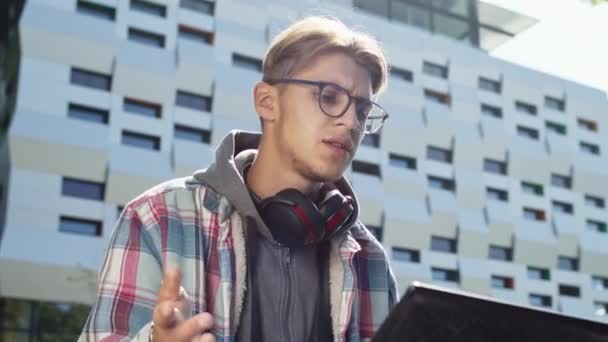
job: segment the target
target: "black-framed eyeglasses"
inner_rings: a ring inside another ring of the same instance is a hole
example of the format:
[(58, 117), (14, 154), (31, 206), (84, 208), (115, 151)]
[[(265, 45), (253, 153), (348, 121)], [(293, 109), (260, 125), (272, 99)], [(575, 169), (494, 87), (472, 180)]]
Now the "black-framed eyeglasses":
[(273, 85), (279, 83), (286, 83), (306, 85), (311, 85), (319, 88), (318, 99), (318, 103), (321, 110), (325, 115), (332, 117), (337, 118), (345, 114), (349, 107), (354, 102), (359, 128), (363, 130), (366, 134), (373, 134), (378, 132), (389, 115), (380, 105), (366, 98), (352, 95), (346, 89), (339, 85), (332, 82), (316, 81), (300, 79), (284, 78), (286, 79), (275, 79), (265, 80), (266, 83)]

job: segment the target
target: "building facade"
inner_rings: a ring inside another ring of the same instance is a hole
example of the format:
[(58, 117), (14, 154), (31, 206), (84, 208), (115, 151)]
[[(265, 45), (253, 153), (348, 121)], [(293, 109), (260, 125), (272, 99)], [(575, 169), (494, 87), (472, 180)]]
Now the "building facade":
[[(391, 115), (380, 135), (365, 138), (347, 175), (360, 197), (362, 219), (385, 245), (402, 292), (413, 279), (462, 289), (523, 304), (538, 305), (572, 315), (608, 322), (608, 156), (608, 100), (604, 92), (493, 58), (483, 50), (483, 38), (458, 40), (436, 31), (440, 18), (424, 30), (409, 22), (384, 18), (355, 1), (337, 0), (208, 1), (204, 0), (69, 0), (55, 1), (29, 0), (20, 21), (22, 54), (16, 111), (2, 153), (2, 164), (5, 224), (0, 247), (0, 311), (30, 310), (30, 321), (20, 328), (1, 326), (5, 334), (34, 334), (32, 309), (53, 302), (59, 313), (80, 309), (94, 300), (97, 272), (117, 218), (124, 205), (147, 188), (171, 178), (186, 176), (212, 162), (216, 144), (233, 128), (259, 131), (259, 121), (252, 105), (251, 88), (261, 77), (261, 58), (272, 37), (293, 20), (305, 14), (331, 14), (373, 33), (384, 43), (392, 68), (389, 88), (378, 100)], [(508, 13), (513, 18), (502, 23), (509, 27), (531, 20)]]

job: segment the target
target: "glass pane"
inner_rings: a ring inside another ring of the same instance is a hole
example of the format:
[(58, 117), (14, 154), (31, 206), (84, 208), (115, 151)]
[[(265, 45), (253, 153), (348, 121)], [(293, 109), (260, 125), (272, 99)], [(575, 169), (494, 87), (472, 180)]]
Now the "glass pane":
[(73, 104), (70, 104), (68, 110), (68, 117), (85, 121), (104, 124), (108, 122), (108, 118), (109, 114), (107, 110), (98, 109), (90, 107)]
[(468, 13), (468, 4), (469, 0), (432, 0), (432, 6), (436, 8), (441, 9), (453, 13), (466, 16)]
[(85, 305), (61, 303), (40, 303), (39, 310), (39, 317), (38, 326), (39, 330), (38, 341), (75, 341), (77, 338), (89, 314), (90, 307)]
[(31, 325), (30, 321), (32, 313), (32, 303), (28, 301), (4, 298), (0, 300), (0, 308), (3, 308), (3, 322), (0, 322), (0, 327), (11, 329), (29, 329)]
[(469, 39), (469, 25), (466, 21), (461, 19), (448, 16), (442, 15), (435, 13), (433, 18), (434, 28), (434, 32), (451, 37), (458, 40), (465, 40)]
[(429, 10), (417, 6), (407, 5), (403, 5), (406, 7), (407, 15), (407, 22), (412, 25), (431, 32), (431, 14)]
[(366, 0), (353, 0), (353, 6), (367, 12), (378, 15), (384, 17), (389, 17), (388, 2), (390, 0), (376, 0), (372, 1)]
[(62, 195), (71, 196), (89, 199), (98, 200), (103, 200), (104, 196), (104, 185), (100, 183), (91, 182), (87, 181), (68, 178), (64, 178), (62, 184)]
[(180, 0), (180, 7), (194, 11), (204, 14), (206, 14), (213, 15), (214, 11), (214, 3), (212, 2), (207, 1), (203, 0)]
[(137, 147), (154, 150), (158, 150), (160, 146), (160, 138), (129, 132), (123, 132), (122, 137), (122, 144)]

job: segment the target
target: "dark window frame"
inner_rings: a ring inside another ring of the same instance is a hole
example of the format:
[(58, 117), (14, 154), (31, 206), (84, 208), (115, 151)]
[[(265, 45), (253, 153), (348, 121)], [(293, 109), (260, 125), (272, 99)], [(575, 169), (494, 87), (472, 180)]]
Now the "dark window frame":
[(538, 110), (536, 106), (536, 105), (519, 100), (515, 100), (515, 108), (517, 112), (522, 113), (527, 115), (536, 116), (538, 115)]
[[(75, 234), (89, 236), (101, 237), (103, 232), (103, 224), (101, 221), (81, 218), (67, 215), (61, 215), (59, 219), (59, 226), (58, 228), (59, 232)], [(68, 224), (76, 224), (89, 225), (95, 230), (94, 233), (88, 233), (84, 231), (80, 231), (73, 229), (68, 229), (65, 225)]]
[[(123, 97), (123, 111), (133, 114), (146, 117), (153, 118), (162, 119), (162, 104), (130, 97)], [(146, 113), (146, 111), (152, 111), (152, 113)]]
[(380, 165), (373, 163), (365, 161), (357, 160), (353, 160), (351, 164), (352, 171), (355, 173), (363, 174), (376, 177), (381, 177), (381, 170)]
[(544, 97), (544, 107), (549, 109), (558, 111), (563, 112), (565, 111), (566, 102), (562, 97), (562, 99), (550, 96), (549, 97), (548, 95)]
[(495, 245), (489, 245), (488, 248), (488, 259), (502, 261), (507, 261), (512, 262), (513, 260), (513, 249), (510, 247), (506, 247)]
[[(129, 130), (122, 130), (121, 135), (121, 144), (125, 146), (144, 149), (154, 151), (160, 151), (161, 143), (161, 137), (153, 135), (137, 132)], [(144, 141), (152, 143), (152, 148), (146, 147), (128, 142), (125, 141), (125, 138), (132, 139), (138, 139), (143, 142)]]
[(557, 265), (557, 269), (567, 271), (572, 271), (576, 272), (579, 270), (580, 266), (580, 261), (578, 258), (559, 255), (558, 256)]
[[(440, 189), (445, 191), (449, 191), (455, 193), (456, 191), (456, 184), (455, 180), (432, 175), (427, 175), (427, 186), (432, 187), (430, 188)], [(438, 188), (431, 184), (435, 184), (440, 183)]]
[(180, 8), (190, 10), (198, 13), (207, 15), (214, 16), (215, 12), (215, 2), (202, 0), (180, 0), (179, 5)]
[(115, 21), (116, 17), (116, 10), (114, 7), (108, 6), (94, 2), (82, 0), (78, 0), (76, 6), (76, 12), (82, 14), (95, 18), (100, 19), (111, 21)]
[(166, 46), (166, 37), (162, 34), (145, 30), (140, 28), (132, 27), (128, 27), (127, 32), (127, 39), (128, 41), (147, 46), (164, 49)]
[(502, 88), (502, 82), (485, 77), (479, 75), (478, 80), (478, 88), (487, 91), (498, 94), (501, 94)]
[(213, 32), (206, 31), (198, 28), (183, 24), (179, 24), (178, 29), (178, 37), (180, 38), (199, 43), (202, 43), (206, 45), (214, 45), (215, 35)]
[(517, 125), (516, 129), (518, 136), (534, 140), (539, 140), (540, 135), (538, 130), (537, 129), (521, 125)]
[[(492, 200), (497, 200), (503, 202), (508, 202), (509, 200), (508, 191), (503, 189), (500, 189), (488, 186), (487, 188), (486, 186), (486, 198)], [(493, 194), (490, 197), (489, 194)]]
[(492, 117), (498, 119), (502, 119), (503, 117), (502, 108), (484, 103), (481, 103), (480, 108), (480, 110), (481, 114), (487, 116)]
[(451, 149), (447, 149), (440, 147), (428, 145), (426, 149), (426, 156), (427, 160), (431, 160), (439, 162), (447, 163), (448, 164), (452, 164), (453, 160), (453, 152)]
[(137, 11), (137, 12), (159, 17), (166, 18), (167, 12), (167, 6), (153, 2), (142, 0), (129, 0), (129, 6), (130, 10)]
[(213, 100), (211, 96), (200, 94), (195, 93), (188, 91), (177, 89), (175, 95), (175, 105), (179, 107), (187, 108), (193, 110), (204, 112), (211, 112), (212, 110)]
[[(209, 145), (211, 141), (211, 131), (205, 129), (188, 126), (180, 124), (174, 124), (174, 139), (178, 139), (188, 141), (200, 143), (204, 144)], [(201, 139), (193, 139), (187, 138), (183, 135), (176, 133), (179, 131), (185, 134), (190, 134), (195, 135)]]
[(69, 177), (62, 177), (61, 191), (61, 195), (63, 196), (76, 198), (103, 202), (105, 199), (105, 193), (106, 189), (104, 183)]
[(245, 55), (240, 53), (232, 53), (232, 65), (244, 69), (258, 72), (262, 72), (262, 60), (254, 57)]
[(506, 161), (502, 161), (489, 158), (484, 158), (483, 163), (483, 171), (494, 174), (505, 175), (507, 175), (507, 172), (508, 166)]
[(416, 158), (397, 154), (395, 153), (389, 153), (389, 164), (390, 166), (402, 168), (412, 170), (416, 170), (417, 168), (417, 162)]
[(101, 124), (108, 124), (110, 112), (108, 110), (97, 108), (91, 106), (70, 102), (68, 105), (67, 117), (73, 119), (89, 122)]
[(99, 90), (110, 92), (112, 87), (112, 76), (98, 72), (76, 67), (71, 67), (70, 72), (70, 84), (94, 89)]
[(527, 278), (530, 279), (534, 280), (551, 281), (551, 274), (549, 269), (538, 267), (531, 266), (527, 266)]
[[(420, 263), (420, 251), (414, 249), (394, 246), (392, 248), (392, 261), (403, 262), (416, 263)], [(405, 256), (402, 258), (399, 256)]]
[(458, 243), (457, 239), (450, 238), (438, 236), (431, 236), (430, 245), (430, 251), (440, 252), (444, 253), (457, 254), (458, 250)]
[(445, 93), (429, 89), (424, 89), (424, 95), (425, 99), (434, 103), (437, 103), (442, 104), (447, 106), (451, 106), (451, 96), (449, 93)]
[(423, 61), (423, 65), (422, 70), (424, 74), (442, 79), (448, 79), (449, 75), (449, 68), (447, 65), (443, 65), (436, 63), (427, 61)]
[(410, 83), (414, 81), (414, 76), (412, 71), (407, 69), (402, 68), (393, 66), (391, 66), (390, 69), (390, 75), (393, 79), (405, 81)]

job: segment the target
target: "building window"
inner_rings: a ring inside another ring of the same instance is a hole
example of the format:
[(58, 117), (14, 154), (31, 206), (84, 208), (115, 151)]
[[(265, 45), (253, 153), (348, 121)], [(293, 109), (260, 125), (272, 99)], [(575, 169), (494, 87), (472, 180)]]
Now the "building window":
[(601, 209), (605, 208), (605, 202), (604, 198), (596, 196), (586, 194), (585, 197), (585, 205)]
[(489, 105), (487, 104), (481, 104), (481, 114), (487, 116), (499, 119), (503, 118), (502, 117), (502, 109), (498, 107)]
[(597, 132), (598, 130), (598, 126), (596, 122), (591, 120), (579, 118), (577, 120), (578, 126), (579, 128), (592, 132)]
[(151, 15), (161, 17), (166, 17), (166, 7), (162, 5), (141, 0), (131, 0), (130, 5), (130, 9), (133, 10)]
[(571, 177), (557, 174), (551, 174), (551, 183), (553, 186), (567, 189), (571, 189), (572, 185), (572, 179)]
[(78, 234), (93, 236), (101, 236), (102, 232), (102, 223), (99, 221), (77, 218), (65, 216), (60, 216), (59, 232)]
[(215, 3), (211, 1), (203, 0), (180, 0), (180, 7), (186, 9), (201, 13), (203, 14), (214, 15)]
[(544, 102), (545, 108), (553, 109), (554, 110), (563, 112), (565, 109), (565, 102), (564, 100), (548, 96), (545, 96)]
[(558, 256), (558, 259), (557, 268), (561, 270), (572, 271), (578, 271), (579, 267), (579, 262), (577, 258), (562, 256)]
[(425, 99), (431, 102), (438, 103), (448, 106), (450, 106), (451, 102), (451, 98), (449, 94), (444, 93), (431, 90), (427, 89), (424, 90)]
[(559, 284), (559, 295), (563, 296), (576, 297), (580, 297), (580, 288), (577, 286)]
[(71, 103), (68, 106), (68, 117), (74, 119), (86, 121), (103, 124), (107, 124), (109, 120), (109, 111), (82, 105)]
[(93, 17), (111, 21), (115, 21), (115, 15), (116, 11), (115, 8), (107, 6), (92, 2), (79, 0), (77, 3), (76, 11), (81, 14), (88, 15)]
[(161, 118), (162, 114), (162, 106), (159, 104), (132, 98), (125, 97), (123, 101), (123, 110), (126, 112), (148, 117), (153, 118)]
[(525, 193), (538, 196), (543, 196), (544, 192), (543, 187), (542, 185), (529, 182), (522, 181), (521, 185), (523, 193)]
[(105, 186), (103, 183), (99, 183), (95, 182), (77, 179), (65, 177), (62, 177), (62, 195), (65, 196), (76, 197), (86, 199), (102, 201), (104, 200)]
[(437, 64), (425, 61), (424, 60), (423, 67), (423, 71), (425, 74), (444, 79), (447, 79), (448, 75), (448, 70), (447, 66), (444, 66)]
[(427, 146), (427, 159), (447, 163), (452, 163), (452, 151), (442, 148), (431, 146)]
[(128, 40), (146, 45), (157, 47), (164, 48), (165, 44), (165, 38), (163, 35), (146, 31), (139, 29), (130, 27), (128, 30)]
[(501, 93), (501, 82), (482, 77), (478, 77), (478, 88), (484, 90), (499, 94)]
[(514, 289), (514, 279), (511, 277), (492, 275), (491, 278), (491, 285), (493, 288), (502, 289)]
[(553, 200), (552, 203), (552, 209), (556, 212), (560, 212), (566, 214), (573, 214), (574, 209), (573, 208), (573, 204), (564, 202)]
[(548, 131), (561, 135), (566, 135), (567, 133), (567, 129), (565, 125), (549, 121), (545, 121), (545, 126), (547, 130)]
[(529, 297), (530, 303), (532, 306), (543, 307), (551, 307), (552, 305), (552, 301), (551, 296), (547, 295), (534, 294), (530, 294)]
[(503, 175), (507, 175), (507, 163), (502, 161), (495, 160), (487, 158), (484, 158), (484, 162), (483, 167), (485, 172), (492, 173)]
[(527, 275), (529, 279), (538, 280), (544, 280), (549, 281), (550, 279), (550, 272), (548, 269), (535, 267), (528, 266), (527, 269)]
[(413, 82), (413, 73), (409, 70), (404, 69), (391, 66), (390, 70), (390, 74), (391, 78), (400, 80), (408, 82)]
[(383, 238), (383, 230), (382, 226), (370, 225), (365, 225), (367, 229), (371, 232), (378, 241), (381, 242)]
[(72, 67), (71, 70), (70, 80), (71, 84), (88, 87), (96, 89), (110, 91), (111, 89), (111, 83), (112, 79), (111, 76), (96, 72), (86, 70), (78, 68)]
[(0, 297), (0, 341), (75, 341), (77, 340), (90, 312), (90, 306), (80, 304), (49, 302), (43, 302), (11, 298), (4, 298)]
[(414, 170), (416, 170), (417, 166), (416, 159), (412, 157), (410, 157), (399, 155), (390, 152), (389, 157), (389, 165), (396, 167)]
[(506, 261), (512, 261), (513, 259), (513, 252), (512, 248), (493, 245), (489, 246), (488, 258), (493, 260)]
[(457, 243), (455, 239), (446, 238), (442, 237), (432, 236), (431, 239), (431, 250), (440, 252), (453, 253), (457, 253)]
[(598, 145), (585, 142), (580, 142), (580, 149), (585, 153), (587, 153), (593, 155), (599, 155), (600, 151), (600, 149)]
[(608, 277), (592, 276), (592, 288), (598, 290), (608, 290)]
[(417, 250), (410, 249), (398, 247), (392, 247), (392, 257), (393, 261), (398, 261), (415, 263), (419, 263), (420, 261), (420, 252)]
[(534, 117), (537, 113), (537, 109), (536, 106), (531, 104), (520, 101), (516, 101), (515, 104), (515, 109), (519, 112), (529, 115), (533, 115)]
[(361, 145), (366, 146), (377, 148), (379, 147), (380, 143), (380, 135), (378, 134), (365, 134), (363, 139), (362, 140)]
[(594, 301), (594, 311), (595, 315), (600, 316), (608, 316), (608, 302), (606, 302)]
[(508, 192), (505, 190), (490, 187), (486, 187), (486, 195), (487, 199), (492, 200), (507, 202), (508, 200)]
[(361, 161), (354, 160), (352, 163), (352, 168), (353, 172), (361, 173), (365, 174), (379, 177), (381, 176), (380, 172), (380, 168), (379, 165), (372, 163)]
[(436, 281), (453, 282), (457, 283), (460, 281), (459, 272), (458, 270), (453, 270), (433, 267), (431, 269), (432, 280)]
[(178, 106), (199, 111), (211, 112), (212, 101), (212, 97), (192, 93), (180, 90), (177, 90), (176, 95), (176, 100), (175, 104)]
[(546, 216), (544, 210), (536, 209), (525, 207), (523, 209), (523, 217), (526, 219), (537, 221), (544, 221), (546, 220)]
[(212, 45), (214, 40), (214, 33), (202, 30), (189, 26), (183, 25), (179, 25), (178, 30), (178, 34), (179, 38), (187, 39), (194, 42), (201, 43), (207, 45)]
[(123, 130), (122, 133), (122, 137), (121, 141), (123, 145), (131, 146), (146, 149), (153, 150), (157, 151), (160, 150), (160, 137)]
[(517, 128), (517, 134), (520, 136), (531, 139), (536, 140), (540, 139), (539, 138), (539, 134), (538, 130), (531, 128), (518, 125)]
[(431, 188), (449, 191), (454, 193), (455, 189), (455, 184), (454, 180), (450, 179), (447, 179), (435, 176), (430, 176), (430, 174), (427, 178), (428, 182), (428, 186)]
[(199, 143), (208, 144), (210, 143), (211, 132), (207, 130), (199, 129), (194, 128), (181, 125), (175, 125), (174, 131), (174, 135), (175, 139), (187, 140)]
[(588, 230), (600, 233), (606, 233), (608, 232), (606, 222), (605, 222), (589, 219), (586, 220), (586, 225)]
[(261, 72), (262, 70), (262, 61), (259, 59), (239, 54), (233, 52), (232, 57), (232, 62), (235, 66), (247, 69), (254, 71)]

